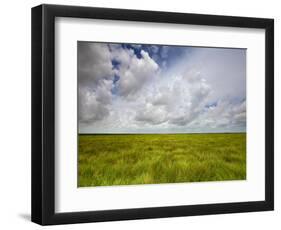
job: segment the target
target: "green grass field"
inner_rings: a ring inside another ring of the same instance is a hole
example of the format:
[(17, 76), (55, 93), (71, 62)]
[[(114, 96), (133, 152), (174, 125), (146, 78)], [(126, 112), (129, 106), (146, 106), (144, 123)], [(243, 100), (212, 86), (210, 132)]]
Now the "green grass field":
[(78, 172), (78, 187), (93, 186), (123, 185), (140, 184), (175, 183), (184, 182), (218, 181), (231, 180), (246, 180), (246, 133), (232, 133), (230, 134), (164, 134), (106, 135), (79, 135)]

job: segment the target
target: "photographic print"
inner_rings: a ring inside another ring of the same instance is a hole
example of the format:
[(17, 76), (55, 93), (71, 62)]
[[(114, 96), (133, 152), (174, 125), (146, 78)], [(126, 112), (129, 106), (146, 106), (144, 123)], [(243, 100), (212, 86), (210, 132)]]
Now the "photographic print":
[(240, 180), (246, 180), (246, 49), (238, 48), (202, 47), (146, 44), (108, 43), (86, 41), (77, 41), (78, 63), (78, 187), (105, 186), (197, 182)]

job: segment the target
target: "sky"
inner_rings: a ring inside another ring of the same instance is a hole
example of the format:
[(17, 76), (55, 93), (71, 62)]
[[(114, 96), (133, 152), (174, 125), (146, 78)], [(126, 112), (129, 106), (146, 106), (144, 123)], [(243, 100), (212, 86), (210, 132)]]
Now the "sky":
[(79, 41), (78, 46), (78, 121), (79, 133), (193, 133), (226, 132), (246, 132), (246, 49), (176, 46), (160, 45), (100, 43)]

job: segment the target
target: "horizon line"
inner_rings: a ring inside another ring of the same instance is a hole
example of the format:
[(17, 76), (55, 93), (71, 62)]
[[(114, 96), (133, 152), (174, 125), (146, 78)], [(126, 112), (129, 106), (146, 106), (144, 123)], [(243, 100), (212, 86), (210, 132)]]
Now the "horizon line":
[(180, 133), (78, 133), (78, 135), (130, 135), (130, 134), (134, 135), (138, 135), (157, 134), (161, 135), (174, 134), (241, 134), (246, 133), (244, 134), (248, 133), (246, 131), (244, 131), (239, 132), (198, 132), (182, 133), (178, 132)]

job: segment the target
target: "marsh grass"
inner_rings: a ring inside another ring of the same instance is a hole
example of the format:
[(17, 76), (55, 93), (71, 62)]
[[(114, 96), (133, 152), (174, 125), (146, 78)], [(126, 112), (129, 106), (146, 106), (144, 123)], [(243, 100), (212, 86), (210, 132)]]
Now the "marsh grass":
[(148, 134), (120, 135), (116, 134), (108, 135), (79, 135), (78, 164), (78, 187), (118, 185), (149, 184), (189, 182), (214, 181), (235, 180), (246, 180), (246, 133), (232, 133), (230, 134)]

